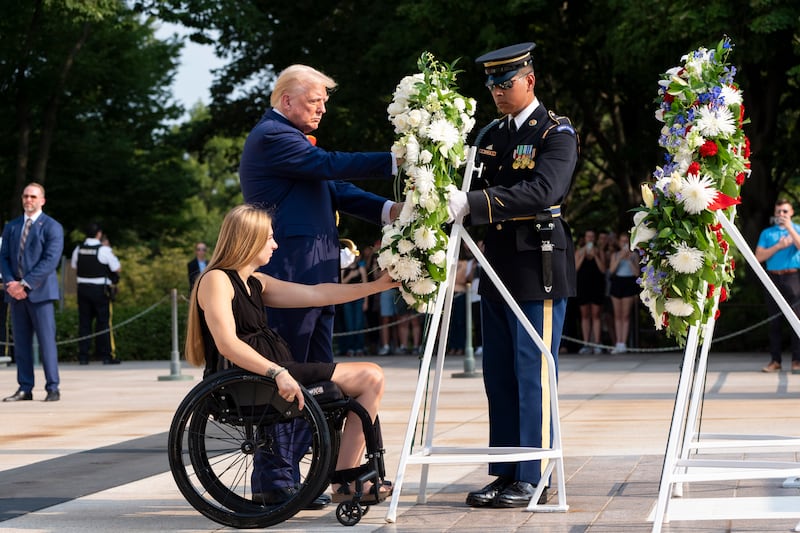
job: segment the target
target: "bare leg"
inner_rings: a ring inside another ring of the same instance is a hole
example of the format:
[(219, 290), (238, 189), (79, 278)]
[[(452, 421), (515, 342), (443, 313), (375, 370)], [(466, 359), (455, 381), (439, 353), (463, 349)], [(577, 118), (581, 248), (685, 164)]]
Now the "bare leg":
[[(342, 390), (345, 394), (353, 398), (368, 411), (373, 422), (377, 416), (380, 403), (384, 390), (384, 377), (382, 369), (377, 364), (366, 362), (342, 363), (336, 366), (332, 379)], [(345, 426), (342, 434), (340, 452), (337, 460), (336, 471), (356, 467), (360, 465), (364, 455), (365, 441), (360, 419), (353, 413), (349, 413), (346, 419)]]

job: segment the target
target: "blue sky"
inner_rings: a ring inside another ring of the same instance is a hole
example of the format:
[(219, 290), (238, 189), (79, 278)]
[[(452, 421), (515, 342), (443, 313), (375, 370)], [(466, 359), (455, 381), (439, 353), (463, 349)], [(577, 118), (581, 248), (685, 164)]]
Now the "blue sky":
[[(209, 104), (210, 100), (209, 88), (213, 78), (211, 70), (223, 65), (223, 61), (215, 56), (212, 47), (200, 45), (185, 39), (180, 64), (173, 84), (172, 91), (175, 98), (187, 109), (199, 101)], [(175, 33), (182, 35), (186, 33), (182, 26), (163, 23), (156, 32), (156, 38), (165, 39)]]

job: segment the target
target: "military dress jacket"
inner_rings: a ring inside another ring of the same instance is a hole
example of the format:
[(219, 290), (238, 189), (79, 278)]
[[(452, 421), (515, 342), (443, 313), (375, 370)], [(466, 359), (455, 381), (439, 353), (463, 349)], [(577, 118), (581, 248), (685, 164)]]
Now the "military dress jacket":
[[(568, 119), (549, 112), (540, 104), (515, 133), (510, 130), (508, 117), (504, 117), (489, 127), (478, 143), (478, 162), (484, 165), (480, 180), (475, 181), (467, 197), (470, 210), (467, 224), (488, 226), (485, 238), (485, 256), (516, 300), (524, 301), (565, 298), (576, 294), (574, 247), (570, 229), (560, 212), (560, 206), (570, 190), (579, 152), (578, 136)], [(542, 234), (537, 230), (535, 216), (549, 210), (553, 212), (553, 228), (549, 239), (554, 246), (550, 255), (552, 267), (552, 287), (549, 292), (545, 290), (542, 273)], [(484, 270), (479, 285), (480, 296), (497, 300), (501, 297)]]

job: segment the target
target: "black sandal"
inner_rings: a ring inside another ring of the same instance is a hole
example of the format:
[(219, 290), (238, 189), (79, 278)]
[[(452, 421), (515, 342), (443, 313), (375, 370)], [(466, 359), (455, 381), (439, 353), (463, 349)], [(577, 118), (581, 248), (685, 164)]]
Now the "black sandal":
[[(377, 473), (366, 465), (334, 472), (331, 478), (331, 483), (340, 485), (338, 489), (334, 490), (331, 497), (333, 503), (339, 503), (352, 501), (356, 501), (363, 505), (374, 505), (382, 502), (392, 494), (393, 488), (391, 481), (381, 480), (376, 484)], [(373, 483), (368, 492), (363, 493), (363, 482), (373, 481)], [(355, 491), (351, 491), (351, 482), (355, 482)], [(381, 490), (387, 487), (389, 490)]]

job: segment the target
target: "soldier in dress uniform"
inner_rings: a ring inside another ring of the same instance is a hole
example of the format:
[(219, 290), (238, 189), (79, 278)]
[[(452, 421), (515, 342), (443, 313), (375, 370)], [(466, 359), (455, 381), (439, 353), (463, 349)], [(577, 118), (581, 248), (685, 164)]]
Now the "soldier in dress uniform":
[[(531, 53), (536, 44), (528, 42), (506, 47), (486, 54), (476, 59), (487, 75), (486, 85), (502, 117), (485, 127), (477, 136), (478, 159), (484, 166), (481, 178), (468, 193), (458, 191), (451, 194), (448, 206), (451, 217), (455, 219), (469, 215), (464, 224), (488, 226), (485, 241), (485, 255), (557, 361), (568, 296), (575, 296), (574, 248), (570, 228), (562, 216), (561, 205), (570, 190), (579, 152), (578, 135), (568, 119), (547, 110), (534, 94), (535, 78)], [(484, 382), (489, 404), (490, 446), (548, 448), (552, 445), (547, 361), (484, 272), (480, 282)], [(538, 461), (492, 463), (488, 472), (497, 478), (486, 487), (468, 494), (466, 501), (469, 506), (527, 507), (539, 483), (549, 483), (541, 475), (546, 463)], [(546, 487), (539, 500), (542, 504), (546, 498)]]

